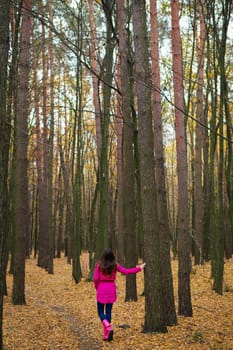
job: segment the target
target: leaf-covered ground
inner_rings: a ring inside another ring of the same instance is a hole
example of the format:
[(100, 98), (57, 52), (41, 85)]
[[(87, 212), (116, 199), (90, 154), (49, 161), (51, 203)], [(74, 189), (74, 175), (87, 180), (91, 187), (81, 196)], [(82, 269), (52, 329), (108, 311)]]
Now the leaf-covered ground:
[[(87, 258), (86, 254), (82, 258), (82, 263), (84, 278), (79, 284), (75, 284), (71, 277), (71, 266), (67, 264), (65, 258), (54, 260), (54, 275), (48, 275), (45, 271), (38, 267), (35, 259), (31, 259), (26, 262), (26, 306), (11, 306), (12, 276), (8, 276), (8, 295), (5, 299), (4, 308), (4, 321), (3, 325), (4, 337), (4, 350), (18, 349), (23, 350), (53, 350), (57, 349), (64, 350), (96, 350), (100, 349), (123, 350), (151, 350), (155, 349), (182, 350), (206, 349), (211, 350), (233, 350), (233, 259), (225, 262), (224, 292), (222, 296), (216, 294), (211, 290), (210, 265), (194, 267), (191, 276), (193, 313), (191, 318), (178, 317), (178, 325), (174, 327), (169, 327), (167, 334), (145, 334), (141, 332), (144, 319), (144, 297), (140, 296), (143, 291), (143, 273), (138, 273), (137, 280), (139, 300), (135, 303), (124, 303), (125, 277), (118, 274), (117, 284), (118, 288), (118, 299), (113, 308), (114, 341), (110, 342), (102, 342), (102, 326), (97, 317), (94, 284), (85, 280), (88, 272)], [(177, 304), (177, 261), (173, 261), (175, 296)]]

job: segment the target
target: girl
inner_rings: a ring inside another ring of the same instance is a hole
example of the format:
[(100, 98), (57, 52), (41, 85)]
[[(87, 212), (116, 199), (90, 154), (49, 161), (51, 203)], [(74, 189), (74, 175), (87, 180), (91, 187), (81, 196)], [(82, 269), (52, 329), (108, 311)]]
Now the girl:
[(104, 251), (98, 262), (96, 263), (94, 271), (94, 283), (96, 291), (97, 307), (98, 314), (103, 325), (104, 331), (104, 335), (103, 339), (109, 341), (113, 340), (113, 331), (111, 325), (111, 320), (112, 308), (113, 304), (116, 300), (116, 283), (115, 285), (116, 275), (117, 271), (124, 274), (133, 274), (142, 271), (145, 266), (145, 263), (142, 264), (133, 268), (125, 268), (117, 263), (116, 264), (115, 256), (113, 252), (110, 248), (104, 249)]

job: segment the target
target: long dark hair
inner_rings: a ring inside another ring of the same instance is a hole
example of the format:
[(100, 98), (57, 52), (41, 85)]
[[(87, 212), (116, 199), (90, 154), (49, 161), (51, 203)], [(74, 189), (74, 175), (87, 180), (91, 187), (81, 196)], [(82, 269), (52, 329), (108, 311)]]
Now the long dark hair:
[(102, 273), (108, 275), (112, 275), (110, 274), (114, 271), (116, 271), (116, 265), (117, 267), (115, 256), (111, 248), (106, 248), (101, 256), (99, 260), (99, 266)]

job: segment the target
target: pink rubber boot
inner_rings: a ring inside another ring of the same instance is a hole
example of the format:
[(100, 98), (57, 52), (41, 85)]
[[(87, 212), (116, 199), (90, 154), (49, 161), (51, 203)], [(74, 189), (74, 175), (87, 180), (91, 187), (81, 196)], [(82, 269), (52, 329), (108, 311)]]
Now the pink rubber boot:
[(102, 322), (104, 329), (104, 337), (103, 339), (108, 341), (112, 341), (113, 339), (113, 331), (110, 323), (105, 319), (105, 320), (102, 321)]
[(103, 340), (106, 341), (108, 340), (108, 336), (109, 332), (108, 332), (106, 327), (102, 321), (104, 334), (103, 336)]

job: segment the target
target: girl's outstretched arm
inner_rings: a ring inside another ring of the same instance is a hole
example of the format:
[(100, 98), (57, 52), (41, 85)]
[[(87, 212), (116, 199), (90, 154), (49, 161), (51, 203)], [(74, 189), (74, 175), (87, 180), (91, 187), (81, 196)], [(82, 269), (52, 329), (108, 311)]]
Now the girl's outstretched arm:
[(126, 268), (119, 264), (117, 264), (117, 271), (123, 274), (132, 274), (140, 272), (145, 266), (145, 263), (144, 263), (140, 265), (132, 268)]

